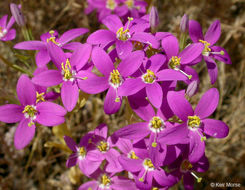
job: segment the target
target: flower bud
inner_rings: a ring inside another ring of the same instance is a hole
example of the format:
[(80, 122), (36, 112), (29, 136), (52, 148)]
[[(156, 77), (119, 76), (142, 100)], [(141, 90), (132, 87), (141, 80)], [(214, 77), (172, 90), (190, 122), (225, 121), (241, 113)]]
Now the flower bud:
[(187, 14), (183, 14), (185, 15), (181, 18), (180, 27), (181, 32), (186, 33), (184, 32), (188, 32), (189, 22), (189, 18)]
[(159, 19), (158, 12), (156, 7), (152, 6), (149, 17), (149, 20), (152, 31), (156, 31), (156, 27), (157, 27), (159, 23)]
[(23, 15), (21, 11), (21, 5), (16, 5), (18, 4), (11, 3), (10, 6), (10, 8), (12, 15), (15, 19), (16, 23), (20, 26), (24, 26), (25, 24), (24, 16)]
[(192, 81), (188, 86), (186, 91), (186, 95), (189, 97), (191, 97), (196, 94), (196, 93), (198, 89), (198, 81), (196, 80)]

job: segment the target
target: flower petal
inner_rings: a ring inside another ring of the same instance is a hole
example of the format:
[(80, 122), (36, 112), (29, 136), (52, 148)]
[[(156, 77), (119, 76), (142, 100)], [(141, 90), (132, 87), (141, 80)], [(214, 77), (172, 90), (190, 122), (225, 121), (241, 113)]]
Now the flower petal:
[(50, 61), (50, 57), (46, 49), (45, 50), (41, 50), (37, 53), (35, 58), (37, 66), (39, 67), (43, 67), (44, 66)]
[(152, 34), (144, 32), (138, 32), (134, 34), (133, 34), (131, 39), (129, 40), (141, 42), (142, 43), (147, 44), (156, 49), (158, 49), (160, 44), (159, 43), (158, 41)]
[(146, 86), (146, 90), (147, 96), (154, 107), (158, 108), (162, 107), (161, 106), (163, 95), (162, 89), (160, 85), (156, 82), (155, 82), (151, 84), (147, 84)]
[(158, 81), (171, 81), (184, 80), (188, 79), (185, 75), (178, 71), (171, 69), (166, 69), (162, 70), (157, 73), (156, 72), (157, 80)]
[(141, 78), (134, 78), (136, 79), (131, 78), (127, 78), (119, 88), (118, 91), (118, 95), (121, 96), (127, 96), (132, 95), (136, 93), (141, 90), (141, 89), (145, 87), (145, 82), (144, 84)]
[(108, 164), (106, 168), (106, 172), (112, 173), (117, 172), (119, 172), (123, 170), (123, 169), (118, 160), (118, 158), (120, 155), (120, 153), (116, 150), (112, 148), (105, 154), (106, 159), (108, 162)]
[(2, 18), (0, 20), (0, 27), (5, 28), (6, 27), (8, 15), (6, 15), (2, 16)]
[(47, 70), (49, 71), (40, 72), (42, 73), (38, 74), (32, 78), (32, 81), (34, 84), (46, 87), (54, 86), (59, 84), (63, 82), (62, 76), (60, 71), (54, 70)]
[(13, 47), (16, 49), (31, 50), (45, 50), (46, 48), (46, 46), (44, 42), (40, 41), (26, 41), (18, 43)]
[(76, 83), (73, 84), (72, 82), (68, 81), (66, 82), (64, 82), (61, 88), (61, 96), (62, 102), (64, 106), (67, 110), (69, 112), (71, 112), (73, 110), (77, 103), (79, 94), (79, 90)]
[(181, 56), (181, 64), (189, 64), (198, 57), (200, 56), (204, 48), (204, 45), (201, 43), (195, 43), (193, 44), (192, 44), (185, 48), (179, 55), (180, 58)]
[(71, 66), (76, 66), (76, 70), (79, 70), (83, 68), (88, 61), (91, 55), (92, 47), (90, 44), (85, 44), (80, 46), (78, 46), (80, 47), (76, 49), (72, 55), (70, 59)]
[(215, 61), (210, 57), (204, 57), (204, 59), (207, 65), (208, 71), (210, 78), (211, 84), (214, 84), (216, 82), (218, 75), (218, 69)]
[(99, 186), (97, 181), (90, 181), (88, 182), (87, 182), (81, 185), (78, 190), (88, 190), (90, 188), (93, 190), (97, 189), (98, 187)]
[(7, 33), (3, 38), (0, 39), (3, 41), (9, 41), (15, 39), (16, 35), (16, 30), (14, 29), (10, 29)]
[(79, 167), (82, 172), (87, 176), (91, 175), (94, 172), (100, 167), (101, 161), (92, 161), (85, 158), (86, 159), (80, 160), (78, 160)]
[(203, 119), (209, 116), (214, 112), (218, 105), (219, 101), (219, 93), (217, 89), (216, 88), (212, 88), (207, 91), (203, 95), (195, 109), (194, 114), (199, 116), (202, 120)]
[(194, 185), (195, 181), (194, 183), (194, 178), (188, 171), (185, 175), (184, 173), (183, 180), (183, 182), (185, 190), (193, 190), (194, 189)]
[(21, 121), (23, 119), (24, 115), (22, 112), (23, 111), (23, 107), (22, 107), (18, 105), (12, 104), (8, 104), (6, 105), (0, 106), (0, 121), (7, 123), (15, 123)]
[(169, 60), (170, 59), (171, 59), (172, 56), (177, 56), (179, 51), (179, 45), (178, 41), (176, 37), (172, 35), (170, 35), (168, 36), (163, 38), (161, 43), (162, 47), (164, 50)]
[(68, 136), (64, 136), (64, 140), (65, 140), (67, 146), (74, 152), (78, 151), (77, 150), (77, 146), (75, 142), (72, 138)]
[(98, 30), (90, 35), (87, 39), (87, 43), (97, 45), (101, 44), (105, 45), (110, 43), (111, 42), (116, 40), (116, 34), (111, 31), (103, 29), (99, 30)]
[(128, 158), (125, 156), (121, 156), (119, 157), (118, 158), (118, 159), (123, 168), (127, 171), (134, 172), (140, 171), (142, 167), (142, 160), (138, 159), (132, 159)]
[(167, 95), (167, 99), (170, 107), (175, 115), (176, 115), (183, 121), (187, 121), (188, 117), (188, 116), (192, 116), (194, 113), (194, 112), (191, 105), (185, 98), (185, 91), (183, 90), (181, 91), (169, 91)]
[(105, 75), (103, 76), (109, 76), (113, 69), (115, 68), (111, 59), (107, 53), (101, 48), (97, 47), (95, 47), (92, 52), (92, 60), (97, 69), (103, 74)]
[(221, 21), (217, 20), (213, 22), (208, 29), (204, 37), (204, 40), (210, 43), (210, 45), (212, 45), (216, 43), (220, 37), (221, 33), (221, 29), (220, 22)]
[(89, 30), (85, 28), (74, 28), (76, 29), (71, 29), (67, 31), (61, 35), (58, 41), (62, 44), (65, 44), (70, 41), (88, 32)]
[(37, 104), (36, 107), (37, 107), (37, 111), (39, 111), (39, 113), (47, 113), (59, 116), (64, 116), (67, 112), (63, 107), (57, 104), (50, 102), (41, 102)]
[(95, 94), (100, 93), (104, 91), (110, 87), (108, 80), (108, 77), (104, 77), (90, 76), (92, 77), (88, 77), (88, 79), (84, 80), (80, 80), (78, 83), (79, 88), (83, 91), (90, 94)]
[(215, 54), (211, 54), (211, 55), (213, 58), (225, 63), (226, 64), (232, 64), (230, 57), (226, 50), (224, 48), (217, 46), (212, 46), (211, 48), (213, 53), (214, 52), (219, 52), (223, 51), (224, 53), (224, 55)]
[(118, 99), (118, 97), (116, 93), (116, 89), (115, 89), (112, 87), (110, 87), (106, 95), (104, 102), (104, 110), (106, 114), (113, 114), (115, 113), (120, 109), (122, 101), (121, 102), (121, 98), (118, 103), (116, 100), (117, 97)]
[(223, 122), (219, 120), (209, 119), (205, 119), (201, 121), (204, 123), (204, 133), (215, 138), (225, 138), (228, 134), (229, 133), (229, 129), (227, 125)]
[(131, 53), (130, 53), (126, 58), (122, 60), (117, 68), (122, 76), (126, 77), (131, 75), (138, 70), (142, 63), (144, 56), (144, 55), (143, 51), (135, 51)]
[(69, 168), (75, 166), (77, 164), (78, 158), (77, 153), (74, 153), (70, 155), (66, 162), (66, 167)]
[(142, 139), (147, 136), (150, 132), (149, 128), (148, 127), (148, 123), (144, 122), (139, 122), (134, 124), (128, 125), (116, 131), (113, 135), (114, 136), (122, 138), (124, 138), (132, 140), (138, 140)]
[(201, 26), (198, 22), (194, 20), (190, 20), (189, 23), (189, 33), (190, 37), (193, 42), (199, 42), (199, 40), (203, 40), (204, 39), (202, 31), (202, 27)]
[(36, 92), (35, 87), (31, 80), (29, 79), (27, 75), (21, 75), (18, 81), (17, 86), (17, 90), (16, 88), (18, 98), (21, 104), (25, 106), (26, 105), (34, 105), (36, 101)]
[(125, 41), (117, 40), (116, 43), (116, 49), (118, 56), (120, 59), (124, 59), (128, 56), (129, 56), (133, 49), (133, 46), (131, 42), (129, 41)]
[(17, 128), (16, 129), (14, 137), (14, 144), (16, 148), (18, 150), (23, 148), (27, 146), (33, 138), (35, 134), (35, 125), (33, 125), (30, 127), (28, 126), (29, 120), (30, 119), (23, 119), (19, 124)]
[(119, 28), (123, 27), (123, 25), (120, 19), (117, 15), (110, 15), (108, 16), (104, 19), (102, 21), (103, 24), (111, 31), (115, 33), (117, 32)]

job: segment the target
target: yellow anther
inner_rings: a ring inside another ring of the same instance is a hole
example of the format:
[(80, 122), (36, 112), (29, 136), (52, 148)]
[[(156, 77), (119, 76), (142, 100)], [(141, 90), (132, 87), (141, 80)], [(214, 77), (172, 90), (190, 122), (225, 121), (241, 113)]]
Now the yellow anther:
[(69, 80), (73, 77), (71, 70), (71, 67), (69, 59), (68, 60), (67, 58), (66, 63), (64, 67), (64, 63), (62, 63), (62, 67), (63, 75), (64, 79)]
[(224, 55), (225, 54), (223, 50), (221, 50), (220, 53), (220, 55)]
[(128, 17), (128, 21), (127, 28), (126, 27), (125, 31), (123, 27), (119, 28), (117, 32), (116, 31), (117, 37), (118, 39), (123, 41), (127, 41), (131, 36), (129, 31), (129, 27), (130, 23), (133, 19), (132, 17)]
[(85, 147), (82, 146), (81, 148), (80, 146), (78, 152), (80, 156), (85, 156), (86, 155), (86, 151)]
[(107, 0), (106, 3), (106, 8), (111, 9), (109, 10), (114, 10), (117, 6), (117, 2), (116, 4), (115, 0)]
[(184, 160), (181, 164), (180, 169), (181, 167), (181, 170), (185, 172), (193, 168), (192, 164), (187, 160)]
[(204, 135), (202, 138), (201, 136), (201, 141), (206, 141), (206, 137)]
[(155, 142), (153, 142), (152, 145), (152, 147), (156, 148), (157, 147), (157, 143)]
[(200, 183), (202, 180), (201, 176), (200, 178), (197, 178), (197, 182)]
[(152, 190), (159, 190), (159, 188), (155, 187), (153, 187)]
[(154, 169), (154, 166), (151, 160), (149, 159), (145, 159), (144, 161), (144, 165), (151, 169)]
[(151, 123), (151, 127), (153, 127), (155, 129), (159, 129), (163, 127), (164, 125), (163, 121), (158, 117), (156, 116), (154, 116), (150, 122)]
[(206, 52), (211, 52), (211, 49), (209, 47), (211, 44), (206, 41), (202, 40), (199, 40), (199, 42), (203, 43), (205, 47), (204, 48), (203, 52), (205, 53)]
[(170, 68), (175, 69), (180, 65), (181, 57), (176, 56), (172, 56), (171, 60), (170, 58), (169, 66)]
[(148, 69), (147, 68), (147, 73), (143, 75), (143, 79), (145, 83), (152, 83), (156, 80), (156, 76), (154, 72)]
[(43, 101), (45, 101), (44, 96), (44, 92), (39, 94), (36, 90), (36, 103), (40, 102), (41, 101), (45, 102)]
[(200, 118), (198, 116), (194, 115), (195, 116), (188, 116), (188, 126), (194, 128), (196, 128), (200, 126), (201, 122)]
[(110, 184), (111, 182), (110, 178), (104, 174), (101, 178), (101, 184), (105, 185), (105, 186)]
[(120, 102), (120, 98), (118, 97), (116, 97), (115, 100), (115, 102)]
[(61, 45), (57, 42), (56, 41), (56, 37), (54, 35), (55, 31), (54, 30), (50, 30), (52, 31), (49, 31), (49, 34), (52, 36), (46, 40), (48, 44), (50, 41), (57, 45)]
[(26, 106), (25, 107), (22, 113), (27, 114), (28, 118), (30, 118), (28, 117), (32, 118), (36, 115), (37, 111), (34, 107), (35, 106), (28, 105)]
[(136, 155), (134, 151), (133, 150), (130, 154), (130, 158), (133, 159), (139, 159)]
[(113, 85), (117, 87), (120, 86), (121, 82), (122, 82), (120, 73), (119, 72), (117, 69), (114, 69), (110, 74), (110, 81)]
[(33, 126), (34, 124), (33, 120), (32, 122), (31, 120), (28, 124), (29, 127)]
[(142, 178), (139, 178), (140, 183), (141, 182), (144, 182), (144, 178), (140, 177)]
[(132, 9), (134, 6), (134, 0), (127, 0), (125, 3), (129, 9)]
[(98, 148), (100, 152), (104, 152), (108, 150), (109, 148), (108, 143), (103, 141), (99, 141), (101, 142), (98, 144), (101, 144), (96, 147)]

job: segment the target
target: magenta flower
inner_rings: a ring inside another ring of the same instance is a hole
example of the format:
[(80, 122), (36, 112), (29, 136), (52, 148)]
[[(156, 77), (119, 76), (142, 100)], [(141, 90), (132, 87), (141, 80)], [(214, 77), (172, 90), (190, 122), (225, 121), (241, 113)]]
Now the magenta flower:
[(82, 28), (78, 28), (74, 29), (71, 29), (64, 33), (59, 37), (58, 38), (59, 35), (57, 31), (52, 30), (42, 35), (41, 36), (41, 41), (27, 41), (21, 42), (15, 45), (14, 48), (18, 49), (29, 50), (36, 50), (40, 51), (36, 54), (36, 63), (38, 67), (41, 67), (47, 64), (51, 59), (48, 52), (47, 47), (50, 42), (56, 45), (65, 49), (71, 49), (73, 50), (77, 48), (81, 44), (76, 42), (72, 42), (68, 44), (67, 43), (75, 38), (88, 32), (88, 29)]
[(170, 81), (185, 80), (188, 78), (179, 72), (171, 69), (161, 69), (166, 60), (165, 56), (160, 54), (156, 54), (151, 57), (146, 64), (145, 68), (141, 68), (141, 72), (143, 73), (139, 76), (134, 78), (127, 78), (117, 93), (121, 96), (129, 96), (134, 94), (145, 88), (147, 96), (149, 100), (156, 108), (160, 108), (162, 103), (163, 93), (162, 89), (159, 83), (162, 81)]
[(89, 176), (93, 173), (100, 167), (101, 161), (90, 161), (96, 159), (96, 156), (98, 160), (99, 159), (99, 155), (94, 153), (88, 150), (91, 150), (91, 147), (89, 145), (89, 140), (91, 137), (91, 135), (86, 135), (82, 138), (81, 139), (79, 145), (76, 145), (76, 144), (73, 139), (68, 136), (64, 136), (64, 139), (67, 145), (73, 152), (69, 157), (66, 163), (66, 166), (69, 168), (75, 166), (77, 163), (82, 173), (83, 173), (87, 176)]
[(216, 80), (218, 75), (218, 71), (217, 66), (214, 60), (212, 59), (216, 59), (227, 64), (231, 64), (231, 60), (228, 54), (224, 48), (217, 46), (214, 45), (218, 40), (220, 36), (221, 32), (220, 23), (218, 20), (214, 21), (209, 27), (205, 35), (206, 36), (203, 36), (202, 29), (201, 25), (196, 21), (192, 19), (189, 23), (189, 35), (193, 42), (202, 42), (205, 47), (203, 51), (202, 52), (203, 57), (207, 65), (209, 75), (211, 80), (211, 84), (214, 84)]
[(8, 15), (4, 15), (0, 20), (0, 40), (3, 41), (9, 41), (15, 39), (16, 35), (16, 31), (15, 29), (11, 29), (11, 28), (15, 22), (15, 20), (13, 16), (10, 19), (8, 23), (7, 22)]
[(94, 145), (94, 148), (96, 149), (90, 150), (91, 154), (96, 155), (93, 159), (90, 159), (93, 161), (102, 163), (102, 161), (106, 160), (107, 162), (105, 169), (106, 172), (115, 173), (113, 172), (118, 172), (122, 171), (122, 168), (117, 159), (120, 155), (120, 153), (112, 147), (114, 147), (114, 145), (112, 142), (110, 137), (107, 137), (108, 128), (107, 127), (105, 124), (100, 124), (95, 130), (87, 133), (93, 137), (90, 140), (91, 145)]
[(141, 151), (139, 148), (137, 152), (132, 152), (127, 156), (123, 156), (119, 157), (119, 161), (123, 168), (133, 174), (135, 182), (138, 188), (143, 189), (151, 189), (152, 187), (153, 181), (155, 181), (160, 185), (165, 187), (169, 187), (176, 183), (177, 183), (177, 178), (170, 173), (166, 173), (161, 167), (154, 165), (147, 150), (148, 149), (141, 148)]
[(206, 118), (211, 115), (215, 110), (218, 104), (219, 100), (219, 91), (215, 88), (211, 88), (203, 95), (196, 107), (194, 111), (193, 111), (192, 107), (189, 102), (185, 99), (185, 95), (184, 90), (176, 92), (174, 91), (170, 91), (167, 96), (168, 102), (170, 107), (176, 116), (177, 115), (184, 123), (176, 127), (183, 128), (188, 128), (189, 134), (188, 134), (190, 141), (190, 156), (189, 154), (190, 161), (195, 162), (199, 160), (203, 156), (205, 149), (205, 142), (204, 142), (206, 138), (204, 134), (217, 138), (223, 138), (228, 135), (229, 129), (227, 125), (223, 122), (219, 120), (211, 119)]
[[(194, 43), (188, 46), (181, 52), (179, 52), (179, 44), (177, 39), (174, 35), (164, 34), (164, 36), (161, 43), (165, 53), (166, 53), (168, 64), (169, 69), (172, 69), (177, 71), (181, 73), (189, 78), (189, 81), (188, 79), (184, 82), (190, 83), (192, 78), (192, 80), (198, 80), (198, 76), (195, 71), (195, 70), (190, 67), (190, 65), (192, 65), (196, 63), (195, 61), (201, 54), (204, 48), (204, 45), (200, 42)], [(163, 35), (162, 34), (158, 34), (159, 37), (159, 38), (163, 38), (159, 36), (159, 35)]]
[(48, 70), (40, 73), (34, 76), (32, 80), (36, 85), (47, 87), (58, 85), (62, 83), (61, 90), (61, 98), (64, 106), (68, 111), (72, 111), (76, 104), (78, 99), (79, 94), (79, 90), (78, 85), (79, 80), (86, 80), (86, 76), (84, 76), (85, 71), (80, 69), (84, 68), (87, 62), (90, 57), (90, 53), (92, 48), (91, 45), (87, 44), (82, 45), (72, 54), (70, 58), (67, 58), (65, 53), (63, 52), (61, 48), (53, 44), (49, 44), (48, 47), (50, 54), (50, 56), (56, 66), (60, 70)]
[(133, 181), (126, 178), (125, 177), (117, 176), (116, 173), (109, 173), (99, 170), (91, 177), (95, 179), (95, 180), (87, 182), (84, 184), (80, 186), (78, 190), (89, 190), (87, 189), (96, 190), (105, 190), (103, 189), (110, 190), (124, 190), (125, 188), (126, 187), (131, 190), (137, 190), (137, 189)]
[(21, 105), (9, 104), (0, 106), (0, 121), (8, 123), (13, 123), (20, 122), (15, 132), (14, 142), (16, 149), (21, 149), (25, 147), (31, 141), (34, 136), (36, 127), (35, 124), (36, 122), (42, 125), (47, 126), (52, 126), (61, 124), (65, 121), (64, 116), (66, 114), (66, 110), (62, 107), (56, 104), (49, 102), (39, 102), (36, 95), (36, 91), (34, 85), (31, 81), (26, 75), (22, 75), (19, 79), (17, 85), (17, 95)]
[[(87, 93), (92, 94), (96, 94), (104, 91), (108, 89), (105, 99), (104, 104), (104, 110), (106, 114), (112, 114), (118, 111), (121, 105), (121, 98), (118, 93), (126, 77), (130, 76), (136, 71), (137, 71), (141, 64), (144, 57), (143, 51), (135, 51), (129, 54), (129, 56), (122, 60), (118, 66), (119, 67), (115, 67), (109, 55), (102, 49), (98, 47), (95, 47), (92, 52), (92, 60), (95, 66), (104, 76), (100, 77), (93, 75), (89, 76), (87, 80), (81, 81), (80, 80), (79, 85), (80, 89)], [(130, 68), (128, 67), (130, 64)]]
[(145, 24), (143, 24), (142, 23), (143, 27), (140, 26), (141, 24), (132, 24), (132, 22), (133, 18), (129, 18), (129, 20), (124, 26), (122, 23), (119, 17), (115, 15), (113, 15), (106, 17), (103, 21), (103, 23), (109, 30), (102, 29), (97, 31), (93, 33), (88, 37), (87, 42), (88, 43), (95, 45), (100, 45), (104, 46), (116, 44), (116, 50), (119, 58), (122, 59), (126, 57), (133, 49), (132, 41), (137, 41), (151, 46), (156, 49), (159, 47), (159, 43), (152, 34), (144, 32), (145, 28)]

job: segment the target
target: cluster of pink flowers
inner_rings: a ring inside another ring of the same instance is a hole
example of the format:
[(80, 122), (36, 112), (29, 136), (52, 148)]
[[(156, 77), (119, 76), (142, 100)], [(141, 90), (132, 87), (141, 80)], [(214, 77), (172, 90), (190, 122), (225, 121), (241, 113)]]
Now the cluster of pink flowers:
[[(9, 104), (0, 106), (0, 121), (11, 123), (20, 122), (15, 133), (14, 144), (17, 149), (21, 149), (28, 145), (34, 136), (37, 123), (46, 126), (58, 125), (64, 123), (66, 112), (72, 112), (77, 103), (80, 91), (92, 94), (96, 94), (107, 91), (104, 102), (104, 113), (109, 114), (114, 114), (120, 109), (122, 102), (127, 100), (132, 110), (141, 118), (142, 122), (130, 124), (114, 132), (111, 136), (107, 136), (108, 130), (106, 124), (102, 124), (82, 137), (78, 145), (71, 137), (65, 136), (64, 139), (67, 145), (73, 152), (67, 160), (67, 167), (78, 165), (83, 174), (94, 179), (80, 186), (79, 190), (115, 189), (113, 190), (136, 189), (148, 190), (167, 189), (176, 184), (183, 178), (185, 189), (193, 189), (194, 178), (200, 183), (201, 179), (196, 173), (207, 171), (209, 165), (205, 153), (206, 140), (211, 137), (218, 138), (225, 138), (230, 130), (224, 122), (208, 118), (214, 113), (219, 101), (219, 93), (216, 88), (212, 88), (205, 92), (194, 110), (188, 100), (198, 91), (200, 81), (198, 75), (193, 66), (201, 63), (202, 59), (206, 62), (211, 84), (215, 84), (218, 74), (216, 60), (226, 63), (231, 64), (230, 56), (223, 48), (215, 45), (221, 34), (220, 22), (217, 20), (212, 23), (204, 36), (201, 27), (197, 21), (191, 20), (185, 15), (182, 20), (181, 30), (184, 35), (189, 34), (192, 43), (183, 47), (179, 47), (179, 40), (172, 34), (168, 32), (151, 32), (158, 22), (158, 18), (154, 8), (150, 15), (144, 15), (147, 4), (141, 0), (88, 0), (87, 13), (96, 9), (101, 21), (108, 29), (100, 29), (89, 35), (85, 44), (70, 41), (88, 32), (88, 29), (83, 28), (71, 29), (60, 36), (55, 29), (42, 35), (40, 41), (26, 41), (16, 44), (13, 48), (27, 50), (37, 50), (36, 59), (36, 69), (31, 80), (27, 75), (23, 75), (19, 78), (16, 90), (20, 105)], [(12, 40), (15, 36), (14, 29), (10, 29), (13, 23), (12, 17), (10, 23), (6, 26), (6, 15), (0, 21), (0, 37), (1, 41)], [(64, 107), (51, 102), (60, 98)], [(179, 90), (178, 81), (185, 85), (187, 89)], [(49, 90), (58, 85), (60, 93)], [(52, 67), (47, 66), (49, 62), (53, 63)]]

